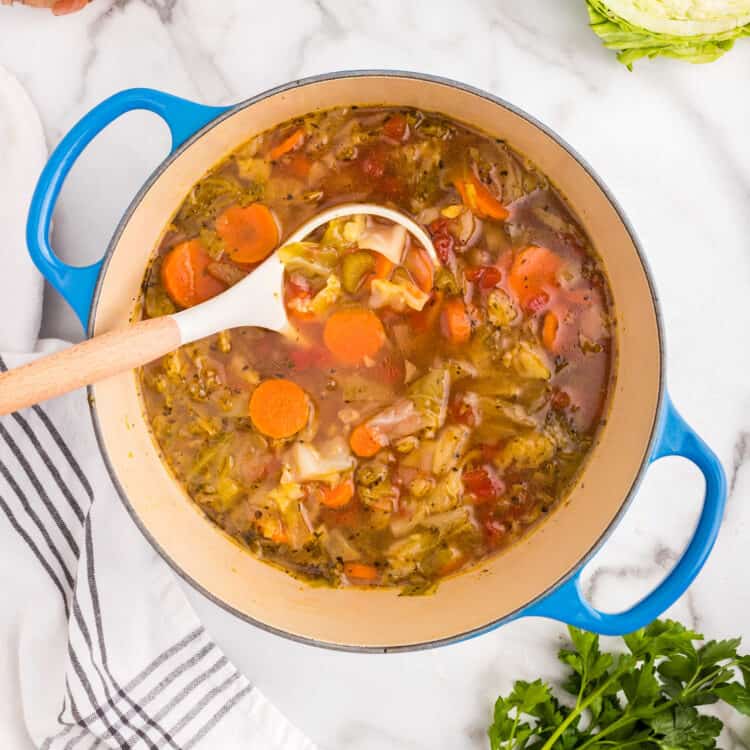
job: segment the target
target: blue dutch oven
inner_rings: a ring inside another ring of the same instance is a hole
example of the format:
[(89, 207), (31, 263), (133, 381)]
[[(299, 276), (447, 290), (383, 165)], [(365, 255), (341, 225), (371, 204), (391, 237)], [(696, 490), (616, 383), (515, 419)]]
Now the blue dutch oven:
[[(562, 507), (519, 544), (477, 568), (446, 580), (432, 597), (398, 597), (393, 591), (312, 588), (255, 559), (204, 518), (163, 465), (143, 414), (137, 380), (131, 372), (91, 387), (91, 409), (102, 452), (123, 502), (145, 535), (177, 572), (222, 607), (263, 628), (308, 643), (343, 649), (385, 651), (430, 647), (475, 635), (519, 617), (542, 616), (604, 634), (623, 634), (648, 624), (682, 595), (703, 566), (718, 535), (726, 496), (726, 481), (718, 458), (677, 413), (665, 391), (663, 334), (657, 300), (640, 246), (621, 209), (588, 164), (553, 132), (513, 106), (486, 93), (454, 82), (410, 73), (384, 72), (345, 72), (289, 83), (231, 107), (209, 107), (150, 89), (130, 89), (108, 98), (83, 117), (60, 142), (42, 173), (30, 209), (27, 235), (29, 251), (38, 268), (72, 307), (89, 335), (127, 325), (137, 307), (144, 270), (165, 226), (190, 188), (214, 163), (253, 134), (314, 109), (357, 104), (390, 104), (440, 111), (503, 138), (537, 164), (568, 198), (602, 258), (612, 286), (616, 316), (618, 357), (616, 379), (607, 422), (582, 475)], [(611, 532), (626, 509), (646, 468), (654, 461), (673, 454), (691, 460), (705, 477), (705, 495), (698, 524), (680, 560), (655, 590), (625, 612), (601, 613), (583, 598), (580, 582), (581, 570)], [(90, 141), (112, 121), (130, 110), (148, 110), (162, 117), (172, 134), (172, 150), (135, 197), (116, 230), (103, 260), (86, 267), (70, 267), (56, 256), (50, 244), (50, 220), (66, 174)]]

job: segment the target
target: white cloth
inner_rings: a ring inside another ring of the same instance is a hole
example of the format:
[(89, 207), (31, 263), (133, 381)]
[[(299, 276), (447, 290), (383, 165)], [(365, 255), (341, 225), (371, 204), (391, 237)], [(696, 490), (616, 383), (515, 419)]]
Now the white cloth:
[(3, 264), (0, 274), (0, 301), (5, 302), (11, 299), (23, 306), (23, 311), (3, 306), (0, 317), (0, 351), (27, 352), (32, 350), (37, 340), (41, 318), (43, 282), (25, 249), (25, 218), (33, 188), (46, 159), (46, 149), (42, 126), (33, 104), (20, 84), (0, 66), (0, 254)]
[[(80, 391), (0, 419), (0, 747), (14, 750), (34, 747), (49, 750), (133, 749), (314, 750), (314, 746), (271, 705), (224, 656), (200, 624), (169, 569), (136, 528), (117, 497), (96, 445), (84, 391)], [(34, 355), (18, 353), (18, 348), (43, 353), (64, 346), (63, 342), (36, 342), (41, 308), (41, 281), (26, 256), (22, 230), (30, 191), (28, 182), (20, 195), (1, 192), (3, 237), (0, 261), (9, 274), (0, 278), (0, 368), (18, 366)], [(1, 154), (8, 154), (7, 133), (40, 140), (23, 146), (24, 153), (33, 154), (44, 147), (35, 111), (18, 84), (0, 68)], [(3, 184), (17, 179), (5, 171)], [(14, 213), (5, 204), (10, 194)]]

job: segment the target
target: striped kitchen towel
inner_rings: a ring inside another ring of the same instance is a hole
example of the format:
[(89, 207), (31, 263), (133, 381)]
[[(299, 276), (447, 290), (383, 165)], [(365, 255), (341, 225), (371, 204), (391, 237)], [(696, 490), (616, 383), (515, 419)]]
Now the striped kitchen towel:
[[(224, 656), (200, 624), (170, 570), (138, 531), (116, 495), (96, 443), (84, 391), (80, 391), (0, 419), (0, 748), (14, 750), (37, 747), (46, 750), (140, 749), (314, 750), (314, 744), (292, 726)], [(62, 342), (34, 342), (41, 309), (41, 285), (30, 264), (14, 264), (15, 280), (4, 285), (0, 301), (0, 321), (8, 325), (9, 336), (0, 328), (0, 370), (19, 366), (34, 356), (65, 346)], [(37, 131), (14, 112), (28, 113), (29, 107), (2, 107), (9, 97), (25, 96), (14, 81), (9, 89), (0, 68), (0, 154), (3, 140)], [(9, 254), (25, 253), (25, 248), (7, 240), (12, 233), (4, 232), (0, 263), (7, 270)], [(2, 185), (18, 185), (7, 172), (0, 184), (0, 206), (4, 200)], [(32, 354), (9, 353), (25, 344)], [(24, 223), (23, 213), (10, 220)]]
[[(21, 718), (33, 743), (44, 750), (115, 748), (187, 750), (191, 748), (310, 748), (314, 747), (271, 706), (227, 660), (200, 625), (168, 567), (145, 541), (117, 498), (97, 449), (84, 392), (80, 392), (0, 419), (0, 538), (2, 544), (0, 631), (4, 634), (2, 659), (9, 668), (0, 670), (0, 711), (10, 711), (0, 726), (19, 725)], [(28, 358), (7, 354), (0, 361), (0, 369), (17, 366)], [(23, 726), (11, 742), (0, 742), (1, 747), (23, 748)]]

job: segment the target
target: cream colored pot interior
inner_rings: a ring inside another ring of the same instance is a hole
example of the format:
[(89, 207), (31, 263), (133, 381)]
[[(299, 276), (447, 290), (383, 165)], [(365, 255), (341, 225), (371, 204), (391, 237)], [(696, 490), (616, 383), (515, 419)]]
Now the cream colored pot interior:
[(339, 646), (379, 648), (405, 647), (450, 638), (489, 625), (531, 602), (574, 569), (612, 524), (639, 473), (650, 439), (659, 399), (660, 357), (658, 321), (647, 278), (630, 235), (609, 200), (585, 169), (555, 140), (521, 116), (480, 95), (443, 83), (412, 78), (374, 75), (316, 81), (275, 94), (236, 111), (188, 146), (145, 192), (122, 229), (101, 282), (94, 323), (96, 333), (126, 326), (138, 298), (143, 272), (167, 222), (193, 183), (224, 155), (252, 135), (290, 118), (316, 109), (355, 104), (407, 105), (442, 112), (500, 137), (534, 161), (566, 195), (605, 262), (615, 297), (619, 358), (615, 392), (607, 425), (582, 477), (565, 504), (521, 544), (474, 570), (444, 582), (433, 597), (398, 597), (395, 592), (312, 588), (257, 560), (204, 518), (163, 465), (143, 416), (134, 373), (115, 377), (97, 385), (93, 391), (103, 450), (139, 523), (171, 563), (219, 602), (245, 617), (293, 636)]

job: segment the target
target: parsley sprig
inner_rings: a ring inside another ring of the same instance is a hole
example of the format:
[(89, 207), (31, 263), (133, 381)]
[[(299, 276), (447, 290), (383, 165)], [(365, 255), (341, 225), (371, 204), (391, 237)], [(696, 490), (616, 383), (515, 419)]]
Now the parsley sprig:
[(740, 639), (703, 642), (703, 636), (674, 621), (656, 620), (647, 627), (623, 637), (626, 653), (613, 653), (600, 650), (599, 636), (571, 627), (569, 631), (572, 645), (559, 651), (558, 658), (571, 670), (561, 686), (572, 698), (564, 703), (557, 699), (548, 684), (542, 681), (516, 681), (510, 694), (497, 700), (489, 733), (491, 750), (702, 750), (714, 747), (723, 725), (719, 719), (699, 712), (696, 707), (722, 701), (750, 717), (750, 656), (737, 654)]

